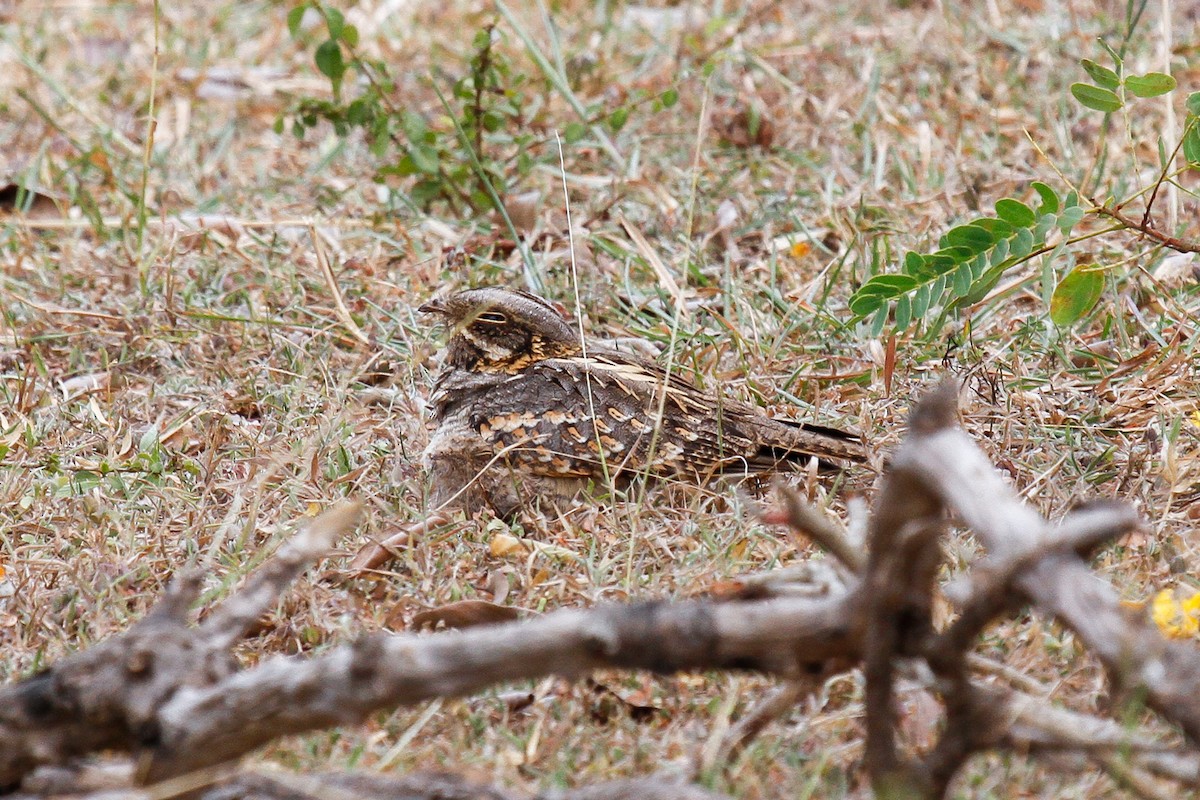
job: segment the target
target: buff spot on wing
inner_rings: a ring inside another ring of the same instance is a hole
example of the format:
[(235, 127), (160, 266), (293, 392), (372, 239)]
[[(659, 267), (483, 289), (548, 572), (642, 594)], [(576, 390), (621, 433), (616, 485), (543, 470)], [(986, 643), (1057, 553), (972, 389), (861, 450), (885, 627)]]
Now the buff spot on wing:
[(700, 438), (699, 434), (696, 430), (682, 427), (675, 427), (673, 431), (687, 441), (694, 442)]
[(603, 435), (600, 438), (600, 443), (608, 455), (619, 453), (625, 449), (625, 445), (621, 442), (611, 436)]

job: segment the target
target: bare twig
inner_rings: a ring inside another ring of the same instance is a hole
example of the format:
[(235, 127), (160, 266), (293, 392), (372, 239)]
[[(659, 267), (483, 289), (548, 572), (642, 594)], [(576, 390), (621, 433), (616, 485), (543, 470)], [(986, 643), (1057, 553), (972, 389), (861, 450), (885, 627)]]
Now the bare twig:
[(1138, 221), (1125, 214), (1119, 209), (1098, 203), (1092, 198), (1092, 203), (1099, 214), (1109, 217), (1120, 222), (1129, 229), (1137, 231), (1164, 246), (1180, 252), (1200, 253), (1200, 242), (1179, 238), (1160, 231), (1154, 227), (1149, 220)]
[(782, 501), (784, 514), (781, 521), (774, 516), (769, 517), (770, 522), (783, 521), (793, 532), (806, 536), (832, 555), (854, 574), (862, 574), (867, 565), (867, 554), (862, 548), (854, 545), (843, 527), (829, 518), (826, 514), (810, 505), (795, 491), (780, 482), (775, 488)]

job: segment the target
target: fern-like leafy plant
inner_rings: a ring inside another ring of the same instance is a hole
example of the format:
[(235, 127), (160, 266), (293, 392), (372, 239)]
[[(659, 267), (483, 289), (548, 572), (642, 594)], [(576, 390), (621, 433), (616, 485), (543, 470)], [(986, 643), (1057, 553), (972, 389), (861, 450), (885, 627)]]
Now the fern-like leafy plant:
[[(941, 237), (935, 252), (906, 252), (898, 272), (871, 276), (850, 298), (849, 307), (857, 320), (868, 320), (872, 335), (879, 335), (890, 322), (900, 332), (921, 321), (929, 333), (936, 335), (948, 315), (977, 303), (991, 293), (1005, 273), (1037, 257), (1047, 256), (1041, 277), (1050, 320), (1057, 326), (1069, 326), (1089, 313), (1102, 296), (1107, 265), (1075, 264), (1071, 246), (1085, 239), (1121, 231), (1136, 232), (1163, 248), (1200, 253), (1200, 242), (1182, 239), (1153, 225), (1152, 210), (1161, 185), (1175, 180), (1180, 171), (1200, 168), (1200, 95), (1200, 91), (1187, 97), (1185, 124), (1180, 138), (1172, 144), (1158, 141), (1160, 173), (1156, 181), (1118, 202), (1111, 198), (1082, 197), (1078, 187), (1072, 186), (1062, 195), (1045, 182), (1032, 182), (1038, 201), (1035, 207), (1013, 197), (996, 201), (994, 214), (952, 228)], [(1162, 96), (1176, 89), (1175, 79), (1163, 73), (1127, 74), (1120, 53), (1100, 42), (1115, 64), (1112, 69), (1085, 58), (1080, 65), (1092, 82), (1076, 82), (1069, 88), (1073, 97), (1086, 108), (1110, 114), (1120, 111), (1128, 114), (1133, 99)], [(1073, 230), (1087, 215), (1112, 222), (1111, 226), (1072, 237)], [(1127, 205), (1144, 196), (1145, 206), (1140, 220), (1125, 213)], [(1181, 153), (1187, 164), (1176, 171), (1174, 164)]]

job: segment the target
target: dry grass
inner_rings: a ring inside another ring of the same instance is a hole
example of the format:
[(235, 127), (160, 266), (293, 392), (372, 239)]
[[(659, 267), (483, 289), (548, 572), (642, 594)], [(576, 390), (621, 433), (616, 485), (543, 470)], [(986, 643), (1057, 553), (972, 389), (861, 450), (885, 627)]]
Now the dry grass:
[[(285, 29), (286, 2), (164, 3), (159, 36), (157, 127), (147, 175), (149, 222), (139, 250), (137, 217), (154, 35), (152, 5), (146, 2), (0, 4), (0, 87), (0, 145), (0, 177), (32, 177), (44, 190), (75, 202), (80, 227), (40, 231), (0, 222), (0, 563), (14, 595), (0, 598), (0, 679), (10, 680), (128, 626), (190, 559), (210, 567), (209, 598), (222, 596), (292, 530), (296, 519), (348, 494), (368, 503), (362, 542), (424, 516), (422, 409), (438, 341), (413, 308), (446, 284), (522, 283), (520, 259), (486, 243), (493, 221), (419, 215), (397, 201), (382, 206), (367, 148), (321, 128), (302, 143), (271, 129), (293, 97), (328, 91)], [(658, 32), (634, 24), (635, 8), (567, 1), (552, 9), (562, 58), (592, 60), (575, 92), (609, 109), (630, 85), (655, 93), (678, 86), (681, 102), (666, 111), (636, 110), (613, 142), (628, 169), (587, 141), (565, 151), (579, 262), (579, 302), (592, 333), (674, 343), (678, 363), (701, 380), (862, 428), (881, 451), (898, 441), (910, 397), (947, 369), (967, 375), (966, 425), (1034, 505), (1054, 516), (1085, 497), (1127, 497), (1151, 520), (1147, 538), (1103, 551), (1095, 567), (1133, 602), (1191, 576), (1197, 553), (1197, 293), (1194, 281), (1163, 291), (1144, 276), (1159, 256), (1129, 236), (1092, 240), (1078, 258), (1117, 264), (1099, 309), (1073, 331), (1056, 331), (1045, 323), (1038, 272), (941, 334), (900, 336), (890, 394), (882, 380), (886, 345), (849, 323), (844, 303), (854, 287), (911, 248), (929, 247), (950, 224), (1053, 174), (1024, 131), (1071, 177), (1091, 167), (1100, 118), (1068, 100), (1079, 57), (1097, 57), (1093, 39), (1121, 26), (1111, 4), (1026, 2), (1018, 13), (947, 4), (754, 5), (717, 19), (698, 4), (644, 12)], [(378, 580), (309, 576), (243, 649), (248, 662), (273, 653), (311, 652), (451, 600), (507, 593), (506, 602), (535, 610), (615, 599), (691, 594), (730, 575), (795, 561), (809, 549), (756, 522), (747, 502), (718, 487), (581, 510), (516, 531), (486, 518), (452, 525), (421, 538)], [(761, 679), (718, 675), (659, 678), (609, 675), (605, 685), (659, 711), (637, 718), (585, 686), (538, 685), (535, 706), (513, 714), (496, 695), (395, 712), (369, 726), (282, 742), (260, 757), (299, 768), (454, 769), (528, 788), (587, 782), (684, 764), (760, 694)], [(705, 780), (744, 797), (841, 797), (859, 788), (861, 678), (849, 674)], [(347, 9), (368, 50), (397, 68), (403, 104), (426, 115), (441, 113), (428, 76), (463, 74), (473, 32), (498, 18), (488, 6), (365, 0)], [(1104, 683), (1096, 665), (1053, 623), (1027, 619), (995, 629), (981, 649), (1040, 679), (1053, 702), (1095, 709)], [(1120, 796), (1115, 783), (1082, 764), (1044, 764), (1008, 757), (977, 759), (959, 785), (963, 796)], [(542, 191), (535, 265), (548, 295), (575, 308), (560, 176), (537, 168), (516, 189)], [(1159, 105), (1146, 103), (1129, 136), (1111, 136), (1110, 179), (1119, 192), (1151, 176)], [(534, 86), (542, 159), (556, 166), (553, 131), (574, 117), (501, 20), (505, 53)], [(668, 290), (617, 219), (640, 229), (681, 286), (689, 309), (673, 337)], [(347, 309), (374, 344), (355, 341), (319, 268), (306, 219), (315, 220)], [(745, 108), (757, 109), (772, 128), (772, 147), (730, 145)], [(228, 214), (248, 224), (198, 237), (169, 217)], [(489, 549), (499, 532), (554, 546), (501, 558)], [(1131, 45), (1130, 61), (1150, 70), (1155, 30), (1145, 23)], [(733, 203), (735, 256), (714, 233), (720, 203)], [(540, 13), (517, 13), (548, 54), (552, 48)], [(841, 492), (815, 484), (814, 497), (837, 506), (866, 479)], [(363, 386), (381, 366), (395, 375), (383, 392)], [(1175, 59), (1183, 92), (1197, 88), (1196, 71)], [(772, 243), (786, 235), (812, 244), (807, 255)], [(965, 539), (950, 548), (955, 566), (975, 553)], [(1185, 194), (1181, 219), (1196, 219), (1197, 203)]]

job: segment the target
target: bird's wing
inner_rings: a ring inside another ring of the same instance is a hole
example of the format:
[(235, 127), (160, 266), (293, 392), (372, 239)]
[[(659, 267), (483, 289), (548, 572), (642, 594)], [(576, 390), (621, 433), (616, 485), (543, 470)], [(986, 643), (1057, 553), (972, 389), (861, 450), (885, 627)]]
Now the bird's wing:
[(663, 375), (633, 359), (587, 356), (545, 359), (510, 377), (472, 402), (469, 424), (507, 460), (529, 473), (542, 476), (601, 479), (646, 470), (656, 474), (676, 473), (683, 457), (689, 455), (697, 471), (715, 471), (721, 453), (709, 446), (710, 413), (703, 394), (686, 382), (668, 387), (667, 426), (655, 425)]
[(865, 461), (865, 451), (858, 435), (805, 422), (774, 419), (757, 407), (701, 389), (675, 370), (669, 374), (659, 363), (624, 353), (601, 351), (573, 360), (576, 369), (582, 369), (594, 384), (601, 384), (604, 400), (632, 399), (628, 406), (617, 403), (621, 414), (651, 425), (663, 418), (655, 451), (636, 452), (629, 466), (639, 470), (648, 466), (651, 473), (694, 472), (703, 477), (719, 472), (754, 472), (779, 468), (784, 462), (804, 462), (815, 456), (825, 464)]
[(677, 374), (669, 376), (658, 364), (625, 354), (600, 351), (584, 356), (546, 359), (507, 379), (473, 403), (470, 423), (504, 458), (532, 474), (544, 476), (600, 479), (645, 471), (653, 475), (690, 474), (701, 480), (722, 472), (754, 472), (779, 467), (779, 463), (809, 455), (843, 457), (842, 451), (819, 448), (824, 437), (769, 418), (755, 408), (705, 392)]

